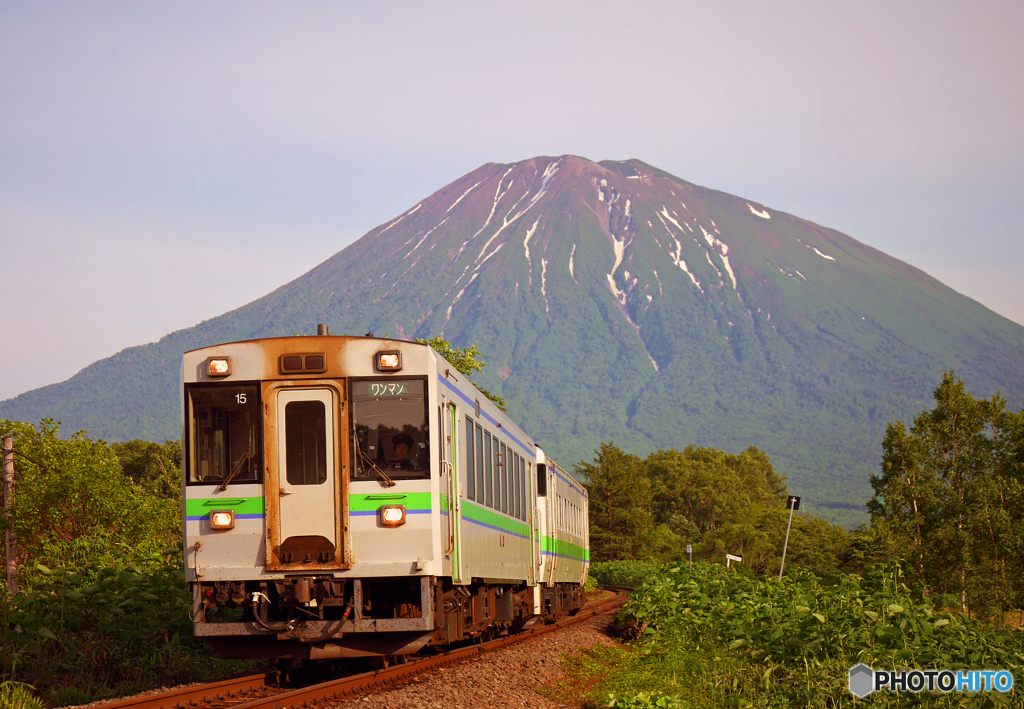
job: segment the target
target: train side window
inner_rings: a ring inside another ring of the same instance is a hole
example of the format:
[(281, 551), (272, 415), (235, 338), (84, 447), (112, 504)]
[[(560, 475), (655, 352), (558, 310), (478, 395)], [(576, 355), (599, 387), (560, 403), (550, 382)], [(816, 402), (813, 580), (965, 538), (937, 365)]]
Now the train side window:
[(501, 454), (500, 455), (501, 481), (501, 512), (508, 514), (508, 473), (507, 448), (503, 441), (500, 445)]
[(511, 506), (513, 510), (512, 514), (517, 519), (521, 519), (519, 494), (521, 485), (520, 480), (520, 459), (517, 453), (513, 453), (513, 477), (514, 483), (512, 487), (513, 494)]
[(536, 467), (537, 481), (537, 497), (547, 497), (547, 465), (544, 463), (538, 463)]
[(478, 495), (478, 502), (484, 502), (485, 498), (484, 467), (483, 458), (483, 431), (480, 425), (476, 424), (476, 442), (475, 446), (477, 455), (476, 458), (476, 470), (471, 473), (476, 476)]
[(466, 479), (467, 499), (472, 500), (476, 500), (474, 440), (474, 421), (468, 416), (466, 416), (466, 448), (467, 456)]
[(256, 385), (189, 385), (186, 394), (189, 412), (186, 442), (188, 449), (185, 459), (189, 484), (220, 484), (226, 479), (234, 483), (262, 483), (262, 425), (260, 391)]
[(533, 466), (531, 462), (526, 462), (526, 468), (524, 476), (524, 490), (523, 495), (524, 511), (525, 515), (524, 520), (528, 518), (531, 513), (533, 506), (530, 501), (532, 498), (532, 494), (531, 487), (533, 479)]
[(484, 459), (486, 467), (485, 475), (486, 485), (486, 505), (490, 508), (494, 509), (493, 496), (492, 450), (492, 438), (490, 432), (484, 432), (484, 439), (485, 446), (484, 451)]
[(523, 482), (523, 459), (518, 455), (516, 455), (516, 517), (521, 520), (525, 518), (523, 512), (524, 507), (522, 498)]

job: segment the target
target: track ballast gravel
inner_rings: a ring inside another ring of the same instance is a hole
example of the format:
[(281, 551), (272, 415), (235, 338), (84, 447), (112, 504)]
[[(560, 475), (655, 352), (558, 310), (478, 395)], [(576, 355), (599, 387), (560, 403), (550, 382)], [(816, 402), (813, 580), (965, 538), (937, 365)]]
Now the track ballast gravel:
[(343, 700), (324, 703), (317, 706), (333, 709), (507, 709), (529, 708), (554, 709), (568, 706), (547, 699), (538, 693), (543, 687), (551, 685), (564, 677), (562, 655), (601, 645), (616, 645), (608, 631), (614, 615), (601, 615), (559, 631), (490, 652), (475, 660), (461, 664), (425, 671), (402, 685)]

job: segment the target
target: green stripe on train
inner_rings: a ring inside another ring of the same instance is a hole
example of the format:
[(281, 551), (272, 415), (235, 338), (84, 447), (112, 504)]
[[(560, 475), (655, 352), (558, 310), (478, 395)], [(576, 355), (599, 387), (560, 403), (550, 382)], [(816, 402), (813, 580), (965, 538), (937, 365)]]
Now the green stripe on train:
[(368, 494), (353, 494), (349, 496), (349, 512), (375, 511), (385, 505), (404, 505), (407, 511), (414, 510), (428, 510), (432, 508), (432, 497), (430, 492), (419, 492), (415, 493), (390, 493)]
[(215, 510), (232, 509), (236, 515), (249, 514), (265, 514), (265, 497), (247, 497), (221, 498), (197, 498), (186, 499), (186, 517), (197, 517), (206, 515)]
[(520, 520), (508, 517), (489, 509), (467, 501), (463, 501), (462, 510), (462, 517), (526, 537), (530, 537), (530, 529), (528, 525)]
[(542, 539), (542, 552), (552, 553), (570, 557), (577, 560), (589, 561), (589, 550), (567, 541), (555, 539), (545, 535)]

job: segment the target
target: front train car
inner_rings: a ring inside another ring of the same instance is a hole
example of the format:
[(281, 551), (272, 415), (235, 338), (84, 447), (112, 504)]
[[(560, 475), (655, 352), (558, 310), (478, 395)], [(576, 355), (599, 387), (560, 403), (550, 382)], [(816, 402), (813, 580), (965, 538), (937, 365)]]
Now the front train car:
[[(225, 657), (323, 658), (414, 653), (423, 647), (508, 632), (539, 616), (551, 616), (580, 607), (585, 576), (585, 492), (545, 459), (529, 437), (430, 347), (387, 339), (319, 335), (228, 343), (185, 353), (182, 367), (184, 516), (186, 573), (192, 594), (191, 618), (195, 631)], [(562, 498), (583, 509), (583, 519), (573, 518)]]

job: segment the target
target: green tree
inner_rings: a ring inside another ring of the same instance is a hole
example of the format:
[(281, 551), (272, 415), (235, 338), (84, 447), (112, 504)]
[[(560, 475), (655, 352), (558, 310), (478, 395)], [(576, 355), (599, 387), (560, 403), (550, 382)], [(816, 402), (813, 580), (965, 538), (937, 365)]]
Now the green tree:
[(903, 422), (890, 422), (883, 442), (882, 474), (870, 478), (875, 494), (868, 505), (873, 527), (877, 527), (893, 553), (905, 557), (927, 591), (959, 596), (960, 607), (991, 614), (1019, 603), (1024, 595), (1021, 534), (1024, 506), (1021, 481), (1022, 415), (1006, 410), (1006, 402), (998, 394), (986, 400), (971, 397), (954, 372), (943, 372), (943, 380), (934, 393), (935, 407), (917, 415), (909, 431)]
[(786, 498), (785, 479), (775, 472), (767, 455), (753, 446), (739, 454), (731, 454), (715, 449), (689, 446), (683, 451), (661, 450), (651, 454), (644, 462), (644, 472), (651, 479), (655, 517), (680, 531), (694, 526), (699, 536), (715, 531), (727, 524), (753, 520), (763, 508), (782, 506)]
[[(480, 358), (481, 353), (475, 344), (465, 348), (454, 346), (446, 340), (440, 337), (435, 337), (430, 339), (416, 338), (416, 342), (428, 345), (468, 378), (475, 373), (483, 370), (487, 363)], [(492, 393), (474, 382), (470, 382), (483, 394), (497, 406), (502, 412), (507, 411), (507, 404), (504, 399)]]
[(59, 423), (45, 418), (38, 428), (26, 423), (0, 420), (0, 435), (13, 435), (15, 450), (31, 459), (16, 457), (17, 474), (14, 512), (12, 522), (18, 542), (18, 562), (36, 560), (49, 565), (62, 559), (68, 546), (80, 538), (101, 535), (115, 544), (123, 543), (137, 548), (161, 549), (174, 542), (180, 532), (180, 507), (174, 502), (151, 495), (123, 475), (116, 454), (105, 441), (93, 441), (80, 431), (65, 440), (59, 437)]
[(652, 529), (650, 481), (644, 472), (641, 460), (635, 455), (627, 454), (610, 442), (601, 444), (592, 463), (577, 463), (575, 472), (585, 480), (589, 494), (590, 550), (592, 560), (599, 561), (648, 558), (652, 549), (650, 534)]
[(181, 493), (181, 443), (177, 440), (169, 440), (161, 444), (148, 441), (135, 440), (122, 443), (112, 443), (111, 447), (118, 459), (123, 474), (142, 488), (160, 497), (180, 501)]

